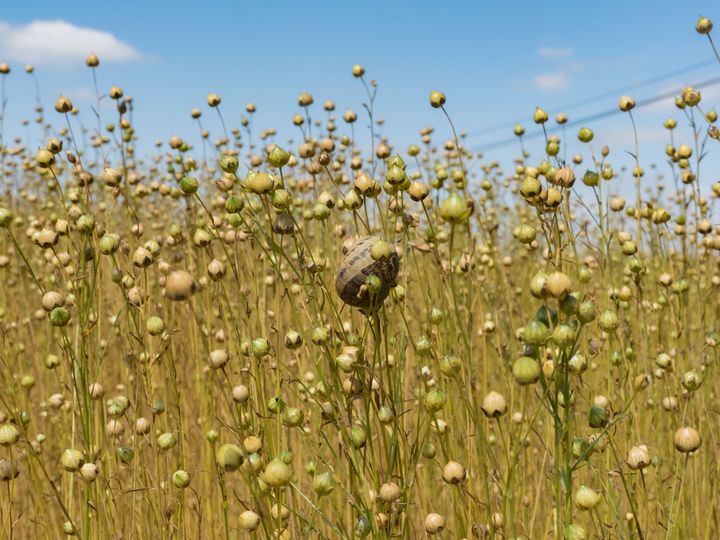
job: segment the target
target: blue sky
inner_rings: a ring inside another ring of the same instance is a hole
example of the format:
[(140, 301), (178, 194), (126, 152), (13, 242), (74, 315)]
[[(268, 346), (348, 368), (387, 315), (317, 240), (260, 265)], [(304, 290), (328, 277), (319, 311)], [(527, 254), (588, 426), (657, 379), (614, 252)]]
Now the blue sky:
[[(365, 66), (367, 78), (379, 80), (376, 113), (385, 119), (384, 132), (400, 150), (419, 139), (418, 129), (432, 124), (443, 140), (450, 134), (439, 113), (428, 106), (428, 93), (435, 88), (447, 94), (447, 108), (459, 129), (472, 133), (506, 122), (504, 129), (467, 138), (466, 144), (473, 149), (511, 136), (514, 120), (525, 117), (529, 133), (536, 129), (529, 119), (538, 104), (554, 115), (567, 104), (713, 58), (706, 39), (692, 30), (700, 13), (720, 21), (720, 3), (707, 1), (683, 4), (653, 1), (588, 3), (584, 2), (422, 2), (418, 1), (350, 2), (179, 2), (127, 0), (111, 8), (90, 0), (63, 3), (35, 0), (31, 2), (7, 2), (0, 14), (0, 62), (9, 62), (13, 70), (7, 81), (8, 111), (5, 135), (26, 134), (19, 126), (21, 118), (33, 118), (34, 92), (33, 80), (20, 69), (29, 60), (35, 65), (43, 103), (48, 109), (61, 92), (71, 97), (80, 109), (86, 124), (91, 124), (92, 78), (83, 61), (87, 47), (98, 48), (101, 64), (97, 73), (101, 91), (116, 83), (135, 98), (135, 126), (144, 146), (178, 133), (192, 139), (198, 131), (188, 112), (193, 107), (203, 107), (205, 124), (215, 136), (220, 134), (216, 115), (209, 115), (205, 102), (208, 91), (222, 96), (225, 122), (236, 126), (247, 101), (256, 103), (255, 129), (276, 127), (281, 141), (299, 134), (291, 123), (300, 91), (313, 93), (318, 116), (324, 99), (334, 99), (339, 117), (348, 107), (362, 114), (363, 88), (350, 74), (354, 62)], [(661, 159), (667, 135), (660, 125), (667, 115), (683, 118), (669, 100), (635, 111), (641, 138), (641, 162)], [(632, 148), (629, 118), (617, 115), (589, 125), (596, 130), (598, 145), (609, 143), (619, 161), (630, 162), (619, 151)], [(710, 64), (628, 92), (638, 100), (720, 75), (720, 64)], [(567, 112), (571, 120), (616, 107), (619, 94)], [(720, 84), (704, 90), (706, 109), (715, 101), (720, 108)], [(509, 165), (517, 146), (487, 153)], [(570, 153), (580, 149), (572, 130)], [(47, 21), (65, 21), (66, 26), (46, 26)], [(109, 121), (111, 110), (106, 105), (102, 115)]]

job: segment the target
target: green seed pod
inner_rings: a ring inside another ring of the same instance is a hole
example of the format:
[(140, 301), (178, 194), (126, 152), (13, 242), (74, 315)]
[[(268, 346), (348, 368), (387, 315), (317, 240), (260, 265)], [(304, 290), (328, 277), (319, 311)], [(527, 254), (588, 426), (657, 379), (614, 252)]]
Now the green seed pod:
[(45, 149), (40, 149), (36, 155), (36, 160), (38, 167), (45, 169), (50, 168), (55, 162), (55, 157), (49, 150)]
[(645, 266), (642, 262), (638, 257), (631, 257), (631, 258), (628, 264), (628, 269), (635, 274), (640, 274), (645, 271)]
[(713, 27), (713, 23), (707, 17), (701, 16), (698, 21), (696, 28), (697, 33), (703, 35), (707, 35), (711, 32)]
[(430, 95), (430, 103), (433, 108), (438, 108), (442, 107), (445, 103), (446, 99), (445, 95), (441, 92), (436, 91), (432, 91)]
[(588, 422), (590, 427), (598, 429), (599, 428), (603, 428), (607, 425), (608, 421), (608, 414), (605, 408), (596, 406), (592, 406), (588, 412)]
[(535, 197), (539, 195), (542, 188), (540, 180), (534, 177), (526, 176), (523, 180), (521, 184), (520, 191), (523, 196), (527, 199)]
[(634, 255), (637, 251), (637, 245), (632, 241), (625, 241), (622, 245), (622, 250), (624, 255), (628, 256), (630, 255)]
[(52, 325), (58, 327), (62, 327), (66, 326), (69, 322), (71, 317), (69, 312), (66, 308), (62, 307), (57, 307), (51, 311), (49, 315), (50, 319)]
[(163, 333), (165, 326), (163, 319), (157, 316), (152, 316), (148, 318), (146, 324), (146, 328), (148, 332), (151, 336), (157, 336)]
[(0, 425), (0, 445), (7, 447), (11, 446), (18, 442), (21, 434), (20, 431), (15, 424), (9, 423), (5, 423)]
[(406, 178), (406, 174), (404, 169), (397, 165), (391, 165), (388, 170), (385, 178), (388, 183), (394, 186), (398, 186), (404, 182)]
[(561, 312), (568, 317), (571, 317), (577, 314), (578, 308), (578, 302), (576, 296), (573, 294), (569, 294), (559, 301), (559, 307)]
[(462, 368), (462, 361), (457, 356), (451, 355), (445, 355), (440, 359), (439, 364), (440, 369), (441, 373), (447, 377), (455, 377), (461, 372)]
[(127, 447), (116, 447), (116, 454), (119, 460), (124, 463), (130, 463), (134, 458), (134, 449)]
[(682, 378), (681, 383), (684, 388), (689, 391), (695, 391), (699, 389), (703, 382), (703, 378), (701, 374), (694, 370), (691, 370), (683, 374)]
[(76, 226), (79, 233), (86, 236), (91, 234), (94, 230), (95, 226), (95, 219), (92, 215), (86, 214), (79, 217), (76, 223)]
[(221, 169), (224, 173), (233, 174), (236, 172), (239, 166), (239, 162), (238, 157), (234, 155), (225, 154), (221, 156), (219, 161), (219, 165)]
[(359, 426), (352, 426), (350, 434), (350, 439), (352, 444), (355, 449), (360, 449), (364, 447), (366, 443), (367, 435), (365, 429)]
[(592, 443), (587, 439), (583, 437), (574, 437), (572, 444), (572, 448), (573, 456), (578, 459), (583, 456), (588, 457), (592, 454), (593, 450)]
[(582, 510), (591, 510), (601, 501), (601, 495), (587, 486), (581, 485), (576, 492), (574, 498), (575, 505)]
[(119, 247), (120, 243), (120, 238), (117, 234), (107, 233), (100, 238), (99, 245), (100, 252), (104, 255), (111, 255), (115, 253)]
[(9, 210), (0, 206), (0, 228), (8, 228), (12, 224), (13, 218), (13, 213)]
[(439, 211), (439, 215), (443, 220), (452, 224), (459, 224), (467, 221), (472, 212), (472, 208), (468, 204), (467, 200), (456, 191), (452, 191), (449, 196), (445, 198), (441, 204)]
[(428, 319), (431, 324), (437, 324), (441, 323), (444, 319), (443, 311), (436, 307), (432, 307), (428, 315)]
[(436, 453), (436, 449), (434, 445), (432, 443), (428, 442), (423, 445), (422, 452), (423, 456), (427, 459), (432, 459), (435, 457)]
[(568, 362), (568, 365), (570, 372), (576, 375), (580, 375), (586, 371), (588, 364), (587, 360), (584, 355), (577, 353), (572, 356)]
[(174, 447), (177, 443), (177, 438), (175, 434), (171, 432), (166, 432), (157, 437), (157, 443), (158, 447), (162, 450), (168, 450)]
[(329, 336), (328, 330), (324, 327), (314, 327), (311, 337), (311, 341), (316, 345), (322, 345), (328, 342)]
[(282, 423), (289, 427), (298, 427), (303, 424), (304, 418), (304, 413), (300, 409), (293, 407), (289, 407), (283, 411), (282, 416)]
[(193, 236), (193, 242), (195, 246), (200, 247), (205, 247), (209, 245), (212, 241), (212, 237), (208, 231), (204, 229), (198, 228), (195, 232)]
[(268, 156), (268, 162), (274, 167), (279, 168), (283, 167), (288, 164), (291, 155), (278, 145), (275, 145)]
[(184, 195), (188, 196), (196, 193), (198, 189), (199, 185), (197, 179), (185, 176), (180, 181), (179, 186)]
[(242, 211), (245, 206), (245, 203), (243, 199), (239, 197), (230, 195), (227, 199), (225, 203), (225, 210), (230, 214), (236, 214)]
[(216, 462), (221, 469), (226, 472), (234, 472), (241, 466), (244, 461), (243, 453), (240, 447), (234, 444), (227, 443), (219, 447), (216, 453)]
[(590, 128), (586, 127), (581, 127), (578, 133), (578, 139), (584, 143), (588, 143), (592, 141), (594, 137), (594, 133)]
[(282, 487), (288, 484), (292, 476), (292, 470), (288, 465), (278, 458), (275, 458), (266, 465), (262, 478), (265, 483), (274, 488)]
[(656, 358), (655, 362), (661, 369), (666, 370), (672, 370), (672, 358), (666, 353), (660, 353)]
[(44, 360), (44, 364), (47, 369), (54, 369), (59, 366), (60, 362), (59, 358), (56, 355), (50, 354), (46, 356)]
[(382, 240), (376, 240), (372, 245), (370, 249), (370, 256), (374, 261), (378, 261), (387, 259), (391, 257), (395, 251), (388, 243)]
[(634, 378), (633, 383), (634, 390), (639, 392), (639, 391), (643, 390), (649, 386), (652, 380), (650, 375), (646, 373), (641, 373)]
[(383, 424), (388, 424), (394, 420), (395, 416), (391, 408), (387, 406), (381, 406), (378, 410), (378, 420)]
[(271, 348), (270, 344), (268, 340), (264, 338), (257, 338), (252, 340), (251, 345), (251, 352), (256, 358), (260, 358), (270, 353)]
[(610, 310), (605, 310), (601, 315), (598, 322), (599, 322), (600, 328), (606, 332), (610, 333), (614, 331), (619, 327), (620, 323), (619, 319), (616, 313)]
[(538, 361), (527, 356), (521, 356), (514, 361), (512, 368), (512, 372), (513, 376), (518, 383), (522, 385), (527, 385), (532, 384), (538, 381), (540, 376), (540, 367)]
[(521, 243), (526, 244), (531, 244), (536, 238), (537, 232), (535, 228), (531, 226), (526, 224), (521, 224), (517, 229), (515, 236)]
[(313, 208), (312, 213), (312, 218), (321, 221), (328, 219), (331, 213), (331, 209), (321, 202), (317, 202)]
[(580, 282), (583, 283), (589, 283), (592, 278), (592, 271), (586, 266), (581, 266), (578, 272)]
[(283, 399), (277, 396), (271, 398), (268, 402), (267, 407), (269, 412), (273, 414), (280, 414), (286, 409), (286, 405)]
[(554, 329), (552, 335), (552, 341), (558, 346), (562, 348), (570, 347), (574, 344), (575, 340), (575, 330), (572, 326), (565, 324), (558, 324)]
[(303, 338), (301, 334), (293, 330), (289, 330), (286, 335), (284, 341), (285, 347), (291, 350), (294, 350), (302, 346), (303, 342)]
[(447, 397), (445, 393), (439, 390), (432, 390), (425, 395), (424, 400), (424, 404), (427, 411), (431, 414), (437, 413), (439, 411), (444, 407), (447, 401)]
[(260, 195), (268, 193), (273, 189), (274, 185), (273, 179), (267, 173), (258, 173), (251, 171), (245, 176), (244, 187), (248, 190), (256, 194)]
[(122, 403), (116, 400), (111, 400), (107, 407), (107, 411), (108, 415), (112, 418), (117, 418), (121, 416), (125, 413), (127, 407)]
[(66, 449), (61, 456), (61, 464), (66, 471), (70, 472), (74, 472), (80, 469), (84, 462), (85, 462), (83, 454), (81, 451), (74, 449)]
[(428, 337), (424, 335), (418, 337), (415, 344), (415, 347), (418, 355), (423, 356), (427, 355), (431, 352), (432, 348), (432, 343)]
[(244, 531), (251, 532), (255, 531), (258, 527), (260, 523), (260, 516), (255, 512), (251, 510), (248, 510), (241, 513), (239, 517), (239, 528)]
[(586, 324), (594, 320), (596, 316), (596, 307), (593, 301), (587, 301), (583, 302), (579, 305), (577, 314), (578, 318), (581, 323)]
[(292, 204), (292, 196), (287, 190), (280, 188), (273, 190), (271, 198), (271, 202), (274, 207), (279, 210), (287, 210)]
[(595, 187), (599, 185), (600, 179), (599, 175), (593, 171), (587, 170), (583, 176), (582, 181), (584, 185), (591, 187)]
[(557, 142), (553, 141), (549, 141), (546, 145), (546, 153), (550, 156), (557, 156), (559, 152), (560, 148), (559, 144)]
[(539, 107), (536, 107), (533, 117), (533, 121), (537, 124), (543, 124), (548, 121), (548, 116), (546, 111)]
[(538, 320), (533, 320), (525, 326), (522, 337), (524, 343), (533, 346), (543, 346), (549, 337), (549, 330), (547, 326)]
[[(367, 536), (372, 530), (372, 526), (370, 520), (365, 515), (361, 515), (358, 519), (355, 525), (354, 530), (354, 535), (359, 538), (363, 538)], [(443, 103), (444, 101), (444, 95), (443, 97)]]
[(329, 472), (324, 472), (316, 475), (313, 479), (313, 491), (320, 497), (328, 495), (333, 491), (335, 486), (335, 482), (331, 473)]
[(335, 357), (335, 362), (338, 368), (344, 372), (349, 373), (353, 372), (358, 359), (357, 358), (356, 354), (352, 354), (345, 352), (343, 352)]
[(548, 297), (547, 282), (547, 274), (543, 272), (537, 272), (533, 277), (530, 282), (530, 291), (532, 295), (536, 298), (540, 299), (544, 299)]
[(172, 478), (173, 485), (179, 489), (183, 489), (187, 488), (190, 484), (191, 478), (189, 473), (185, 470), (179, 469), (173, 473)]
[(557, 311), (549, 307), (544, 303), (538, 310), (535, 315), (535, 319), (539, 321), (548, 327), (552, 326), (557, 325), (559, 320)]

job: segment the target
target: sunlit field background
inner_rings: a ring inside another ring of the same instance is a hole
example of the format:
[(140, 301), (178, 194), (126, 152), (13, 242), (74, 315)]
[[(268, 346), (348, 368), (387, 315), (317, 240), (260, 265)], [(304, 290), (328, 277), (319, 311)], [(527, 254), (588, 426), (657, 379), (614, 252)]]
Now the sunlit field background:
[[(428, 88), (403, 88), (392, 100), (416, 107), (395, 131), (384, 116), (382, 78), (348, 57), (337, 98), (295, 84), (280, 71), (259, 100), (274, 115), (291, 110), (277, 126), (260, 122), (261, 109), (238, 85), (219, 90), (209, 81), (188, 111), (149, 106), (115, 74), (113, 62), (137, 60), (144, 54), (113, 35), (60, 21), (0, 25), (0, 125), (0, 538), (305, 538), (710, 539), (719, 537), (720, 419), (717, 346), (720, 342), (719, 126), (716, 104), (720, 65), (711, 19), (683, 14), (679, 28), (697, 46), (681, 65), (658, 63), (656, 75), (572, 88), (564, 72), (538, 74), (524, 91), (536, 105), (478, 118), (477, 109), (506, 101), (477, 87), (457, 103), (443, 85), (462, 82), (462, 73), (444, 73)], [(60, 51), (30, 43), (34, 37), (51, 40), (68, 36), (85, 49), (75, 66)], [(164, 91), (172, 103), (175, 84), (198, 85), (192, 62)], [(563, 108), (543, 108), (544, 91), (570, 89)], [(79, 65), (84, 89), (58, 87)], [(543, 58), (572, 58), (571, 48), (544, 47)], [(293, 101), (272, 103), (277, 85), (292, 87)], [(244, 50), (238, 49), (260, 63), (278, 60)], [(678, 77), (698, 82), (673, 86)], [(321, 54), (307, 66), (322, 66)]]

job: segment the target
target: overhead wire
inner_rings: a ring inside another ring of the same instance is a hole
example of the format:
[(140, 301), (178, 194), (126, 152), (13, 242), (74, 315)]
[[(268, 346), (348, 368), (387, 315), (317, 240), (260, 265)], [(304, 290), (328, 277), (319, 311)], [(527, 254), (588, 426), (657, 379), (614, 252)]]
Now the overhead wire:
[[(614, 88), (592, 96), (587, 97), (568, 103), (561, 107), (555, 107), (565, 112), (587, 105), (592, 104), (611, 97), (653, 84), (705, 67), (716, 62), (716, 59), (712, 58), (669, 71), (662, 74)], [(507, 121), (475, 130), (467, 134), (465, 138), (470, 138), (504, 129), (508, 129), (508, 126), (524, 122), (527, 119), (523, 117), (512, 121)]]
[[(603, 119), (616, 114), (622, 114), (618, 107), (569, 121), (564, 124), (551, 127), (546, 130), (548, 134), (555, 133), (563, 128), (571, 127), (585, 124)], [(665, 92), (644, 100), (636, 101), (636, 108), (641, 108), (658, 102), (680, 94), (681, 88), (676, 90)], [(513, 136), (502, 140), (484, 144), (473, 145), (477, 150), (484, 151), (500, 148), (512, 144), (516, 144), (518, 140), (518, 136)], [(702, 81), (691, 86), (697, 89), (703, 89), (720, 83), (720, 76)], [(533, 139), (545, 136), (542, 131), (522, 135), (524, 141)]]

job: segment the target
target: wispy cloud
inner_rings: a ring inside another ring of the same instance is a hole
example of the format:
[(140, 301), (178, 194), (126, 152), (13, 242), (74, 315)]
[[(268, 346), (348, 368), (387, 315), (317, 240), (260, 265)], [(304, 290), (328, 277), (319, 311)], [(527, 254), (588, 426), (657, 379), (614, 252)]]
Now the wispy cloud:
[(538, 51), (539, 56), (546, 58), (568, 58), (574, 56), (574, 49), (567, 47), (554, 47), (544, 46), (546, 47), (541, 47)]
[(78, 87), (67, 90), (65, 93), (73, 102), (94, 102), (97, 98), (96, 94), (94, 89), (89, 87)]
[(538, 74), (532, 80), (533, 87), (542, 91), (557, 91), (566, 89), (570, 83), (569, 75), (564, 71), (555, 71), (551, 72)]
[[(607, 130), (598, 130), (598, 139), (608, 141), (614, 146), (618, 148), (629, 148), (634, 145), (635, 139), (633, 130), (629, 126), (623, 127), (611, 128)], [(668, 130), (660, 126), (658, 127), (642, 127), (637, 130), (638, 140), (641, 144), (656, 143), (667, 143), (669, 140)]]
[[(674, 95), (651, 104), (643, 108), (643, 111), (656, 113), (671, 114), (681, 114), (675, 105), (675, 97), (680, 96), (683, 90), (687, 85), (680, 81), (671, 81), (657, 88), (651, 95), (658, 95), (673, 92)], [(703, 110), (719, 106), (720, 94), (720, 85), (713, 85), (700, 88), (703, 102), (702, 104)]]
[(101, 61), (129, 61), (140, 60), (142, 56), (139, 51), (129, 44), (122, 41), (111, 33), (87, 27), (82, 27), (60, 20), (36, 20), (26, 24), (14, 25), (0, 20), (0, 60), (5, 61), (12, 61), (42, 64), (67, 65), (71, 63), (81, 63), (86, 56), (91, 53), (98, 55)]

